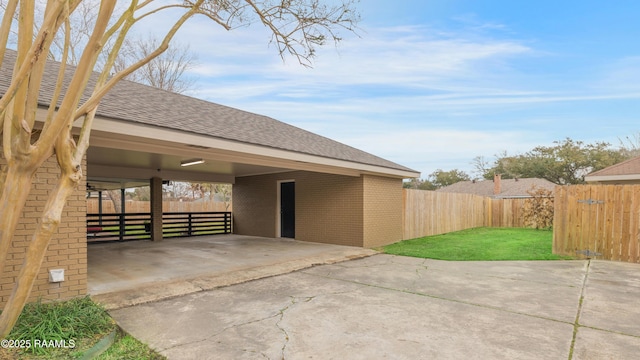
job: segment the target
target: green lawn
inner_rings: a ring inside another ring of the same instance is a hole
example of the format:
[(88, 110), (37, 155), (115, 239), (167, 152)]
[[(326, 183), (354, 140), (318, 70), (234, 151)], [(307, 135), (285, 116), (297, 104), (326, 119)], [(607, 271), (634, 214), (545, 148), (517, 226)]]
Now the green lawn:
[[(102, 307), (96, 304), (88, 297), (69, 300), (44, 303), (39, 302), (27, 304), (19, 318), (17, 324), (7, 338), (19, 343), (33, 345), (29, 347), (25, 345), (22, 349), (14, 347), (10, 348), (0, 347), (0, 359), (25, 359), (29, 360), (80, 359), (102, 338), (116, 329), (116, 325), (114, 321)], [(129, 336), (118, 331), (115, 342), (106, 352), (97, 357), (98, 360), (132, 359), (139, 360), (160, 360), (165, 358), (152, 350), (146, 345)], [(55, 342), (53, 346), (36, 346), (36, 339), (40, 345), (44, 342)]]
[(524, 228), (495, 228), (481, 227), (443, 234), (408, 240), (389, 245), (382, 248), (385, 253), (398, 255), (445, 260), (460, 261), (524, 260), (549, 260), (572, 259), (569, 257), (552, 254), (552, 240), (553, 232), (549, 230), (540, 230)]

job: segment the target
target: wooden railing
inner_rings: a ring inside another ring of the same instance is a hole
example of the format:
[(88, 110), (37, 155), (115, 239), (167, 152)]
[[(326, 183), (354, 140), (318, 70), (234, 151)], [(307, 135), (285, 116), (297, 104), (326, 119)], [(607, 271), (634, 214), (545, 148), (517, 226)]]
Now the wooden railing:
[[(87, 214), (87, 242), (141, 240), (151, 238), (151, 213), (126, 213), (124, 214)], [(231, 212), (205, 212), (173, 213), (163, 213), (163, 237), (183, 237), (222, 234), (232, 233), (231, 218)]]

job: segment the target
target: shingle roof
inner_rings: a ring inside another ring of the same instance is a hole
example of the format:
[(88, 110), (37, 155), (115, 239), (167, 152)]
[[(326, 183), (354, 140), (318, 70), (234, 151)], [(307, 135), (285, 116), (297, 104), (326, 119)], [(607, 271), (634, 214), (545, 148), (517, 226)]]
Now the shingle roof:
[(608, 167), (591, 173), (587, 175), (588, 177), (597, 176), (608, 176), (625, 175), (629, 175), (640, 174), (640, 157), (636, 157)]
[[(263, 115), (256, 114), (155, 88), (129, 81), (121, 81), (103, 99), (98, 107), (97, 116), (210, 136), (216, 138), (224, 139), (329, 158), (411, 172), (418, 172), (411, 169), (355, 148)], [(52, 95), (59, 64), (51, 61), (47, 65), (39, 101), (43, 106), (47, 106)], [(0, 93), (4, 93), (10, 84), (12, 69), (16, 54), (13, 50), (6, 50), (5, 62), (0, 70)], [(69, 69), (67, 79), (71, 76), (73, 69)]]
[(524, 178), (520, 179), (501, 179), (501, 191), (499, 195), (494, 195), (494, 182), (490, 180), (480, 181), (463, 181), (435, 190), (441, 192), (465, 193), (491, 197), (516, 197), (531, 196), (526, 192), (534, 186), (552, 191), (554, 191), (556, 184), (545, 179), (535, 178)]

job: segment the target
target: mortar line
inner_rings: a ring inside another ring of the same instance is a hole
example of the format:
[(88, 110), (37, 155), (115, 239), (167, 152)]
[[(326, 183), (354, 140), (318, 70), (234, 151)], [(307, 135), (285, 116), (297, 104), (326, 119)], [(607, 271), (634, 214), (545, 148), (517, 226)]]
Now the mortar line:
[(573, 326), (574, 327), (572, 339), (569, 353), (568, 360), (572, 360), (574, 351), (577, 334), (580, 327), (579, 320), (580, 322), (580, 317), (583, 305), (585, 290), (590, 270), (590, 265), (591, 261), (590, 258), (587, 262), (587, 266), (583, 280), (580, 296), (578, 304), (578, 308)]

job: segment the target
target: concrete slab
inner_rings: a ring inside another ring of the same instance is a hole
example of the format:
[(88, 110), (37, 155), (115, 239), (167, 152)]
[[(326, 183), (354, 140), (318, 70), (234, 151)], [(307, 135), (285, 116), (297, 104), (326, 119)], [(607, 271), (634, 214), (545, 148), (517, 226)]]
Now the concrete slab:
[(363, 248), (304, 242), (281, 238), (277, 239), (234, 235), (218, 235), (201, 237), (166, 239), (160, 242), (142, 241), (118, 243), (89, 244), (88, 249), (88, 290), (93, 299), (111, 309), (162, 299), (239, 283), (260, 278), (282, 274), (320, 264), (326, 264), (373, 255), (375, 251)]
[(623, 263), (604, 261), (591, 261), (590, 268), (590, 273), (585, 293), (580, 321), (582, 325), (609, 330), (640, 337), (640, 308), (637, 304), (640, 300), (640, 264)]
[(578, 332), (576, 339), (576, 343), (572, 359), (577, 360), (600, 360), (637, 359), (640, 352), (640, 339), (637, 337), (605, 331), (581, 327)]
[(607, 321), (592, 317), (588, 328), (580, 321), (590, 307), (586, 296), (581, 309), (581, 294), (589, 294), (592, 271), (604, 281), (607, 276), (615, 277), (617, 268), (631, 276), (640, 268), (618, 263), (593, 264), (588, 261), (528, 262), (445, 262), (375, 254), (367, 258), (314, 267), (286, 274), (175, 298), (111, 311), (112, 315), (124, 329), (161, 352), (170, 359), (339, 359), (408, 359), (427, 358), (450, 359), (470, 358), (479, 359), (568, 359), (572, 353), (574, 359), (636, 359), (640, 346), (640, 337), (636, 335), (640, 325), (622, 319)]
[[(575, 320), (576, 312), (567, 312), (566, 308), (577, 308), (580, 300), (581, 288), (586, 268), (584, 262), (453, 262), (402, 257), (386, 257), (386, 263), (381, 263), (378, 257), (355, 262), (348, 262), (310, 269), (309, 273), (335, 278), (346, 279), (369, 284), (374, 283), (378, 286), (404, 290), (434, 297), (439, 297), (482, 306), (571, 322)], [(544, 301), (550, 291), (557, 295), (557, 300), (551, 303)]]

